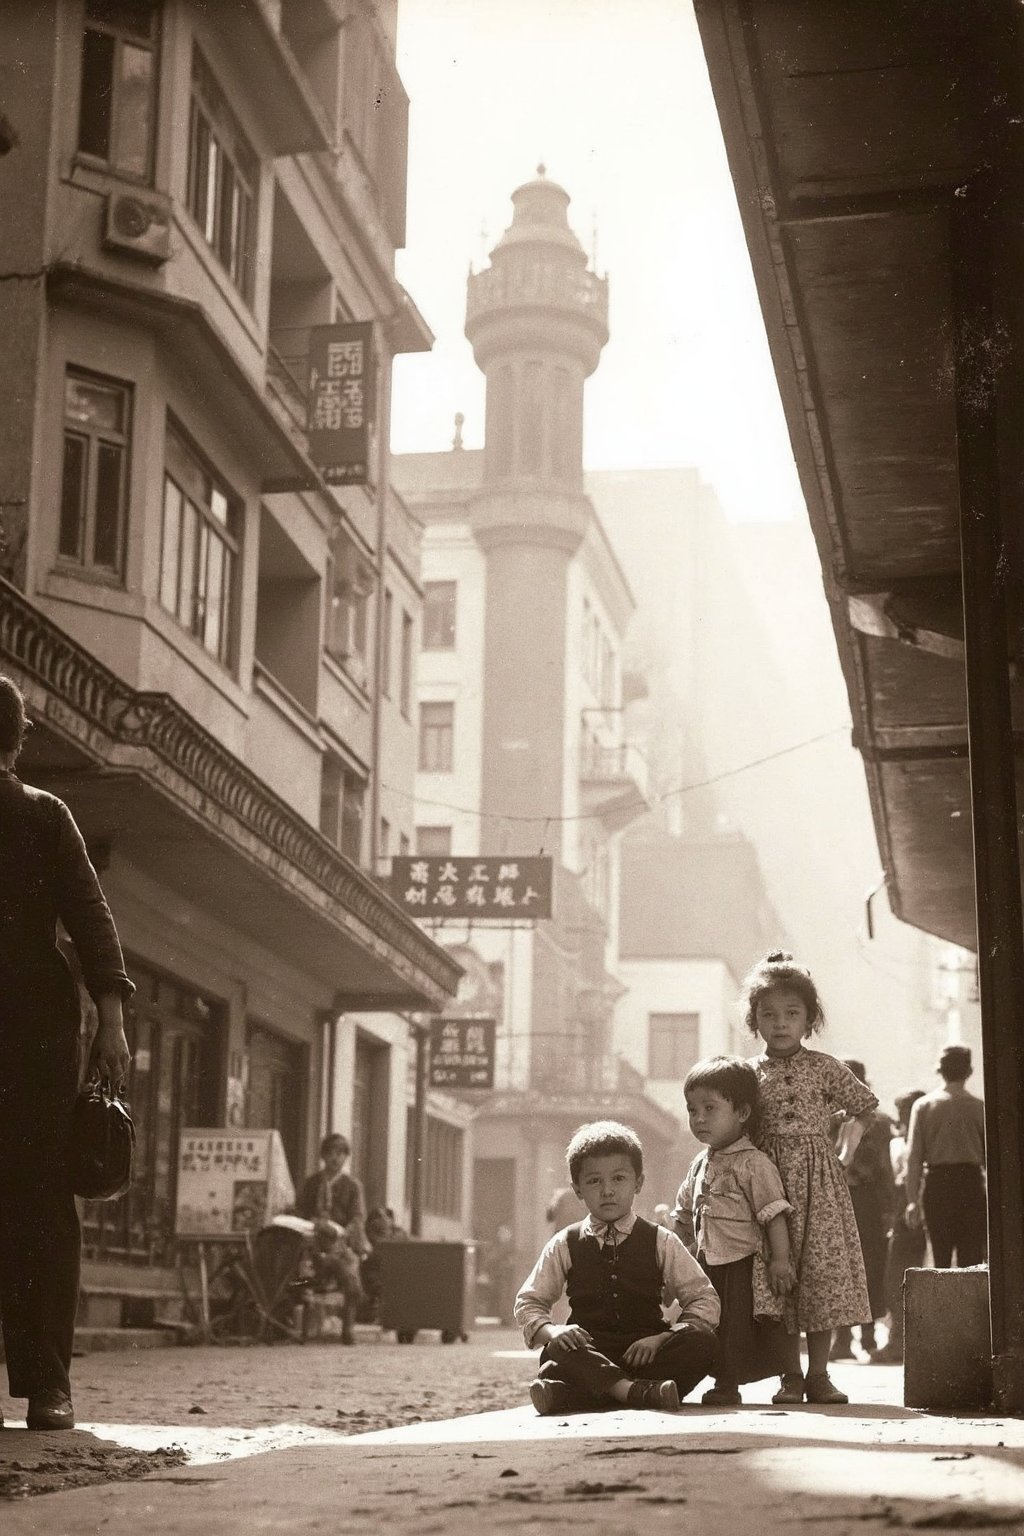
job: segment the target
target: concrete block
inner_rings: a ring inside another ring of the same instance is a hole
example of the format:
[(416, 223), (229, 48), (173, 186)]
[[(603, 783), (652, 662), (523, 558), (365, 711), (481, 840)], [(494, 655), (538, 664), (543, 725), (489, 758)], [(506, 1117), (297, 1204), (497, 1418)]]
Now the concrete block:
[(122, 1324), (122, 1304), (120, 1296), (83, 1291), (81, 1295), (77, 1317), (78, 1327), (101, 1328), (119, 1328)]
[(993, 1390), (987, 1265), (968, 1269), (907, 1269), (904, 1279), (905, 1348), (904, 1355), (904, 1404), (910, 1407), (932, 1409), (974, 1409), (990, 1406)]

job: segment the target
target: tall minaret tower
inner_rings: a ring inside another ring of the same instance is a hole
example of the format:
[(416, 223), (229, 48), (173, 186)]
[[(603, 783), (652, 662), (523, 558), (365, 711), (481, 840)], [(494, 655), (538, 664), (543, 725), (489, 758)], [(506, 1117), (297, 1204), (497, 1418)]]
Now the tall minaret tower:
[[(607, 338), (607, 281), (588, 269), (585, 251), (567, 222), (568, 194), (539, 168), (537, 177), (513, 192), (514, 219), (491, 253), (491, 265), (469, 278), (466, 332), (487, 382), (484, 485), (472, 508), (473, 530), (486, 559), (485, 688), (482, 752), (482, 851), (527, 851), (507, 815), (552, 817), (544, 848), (557, 855), (567, 767), (580, 722), (567, 720), (567, 623), (570, 564), (595, 516), (582, 488), (583, 382), (596, 367)], [(526, 834), (537, 839), (542, 821)]]
[(583, 381), (595, 370), (608, 335), (607, 280), (588, 270), (585, 251), (567, 221), (568, 193), (546, 177), (542, 164), (536, 178), (513, 192), (514, 219), (491, 253), (491, 266), (469, 277), (466, 331), (477, 363), (487, 378), (486, 441), (486, 478), (489, 485), (551, 485), (579, 491), (582, 481)]

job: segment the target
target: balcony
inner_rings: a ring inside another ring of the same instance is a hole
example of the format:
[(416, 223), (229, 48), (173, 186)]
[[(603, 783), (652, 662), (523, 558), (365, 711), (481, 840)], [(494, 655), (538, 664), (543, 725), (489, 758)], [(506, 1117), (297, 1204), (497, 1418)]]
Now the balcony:
[(647, 763), (640, 749), (631, 742), (606, 744), (597, 736), (584, 728), (581, 737), (579, 769), (583, 810), (586, 815), (599, 815), (609, 831), (619, 831), (649, 810)]
[(551, 261), (537, 260), (524, 261), (517, 258), (470, 275), (467, 302), (467, 325), (489, 313), (530, 306), (568, 310), (588, 321), (607, 339), (608, 329), (608, 279), (586, 270)]

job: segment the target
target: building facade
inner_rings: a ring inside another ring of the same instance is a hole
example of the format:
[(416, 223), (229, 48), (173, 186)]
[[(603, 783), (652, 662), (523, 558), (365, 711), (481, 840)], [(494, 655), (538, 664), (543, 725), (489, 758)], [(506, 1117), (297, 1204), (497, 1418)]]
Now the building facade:
[(483, 270), (470, 275), (466, 331), (487, 382), (485, 448), (444, 453), (396, 456), (394, 473), (405, 499), (424, 524), (424, 629), (418, 687), (417, 852), (437, 854), (551, 855), (554, 863), (554, 917), (531, 925), (447, 927), (438, 935), (453, 946), (466, 972), (456, 1008), (480, 1013), (482, 1001), (498, 1018), (495, 1090), (475, 1096), (473, 1232), (483, 1243), (510, 1242), (521, 1273), (548, 1232), (545, 1210), (554, 1189), (565, 1184), (564, 1146), (579, 1122), (605, 1115), (630, 1120), (644, 1137), (651, 1163), (659, 1164), (677, 1135), (677, 1122), (645, 1093), (642, 1078), (614, 1049), (619, 844), (624, 828), (646, 809), (644, 763), (624, 732), (623, 638), (635, 605), (628, 583), (582, 484), (583, 387), (607, 339), (607, 282), (592, 271), (567, 219), (568, 195), (540, 171), (513, 194), (514, 217)]
[[(295, 1181), (312, 1166), (324, 1130), (345, 1131), (370, 1202), (405, 1209), (409, 1010), (437, 1010), (456, 988), (459, 967), (392, 904), (376, 879), (381, 857), (412, 842), (414, 640), (419, 606), (419, 524), (389, 483), (388, 439), (390, 361), (398, 351), (429, 348), (432, 337), (394, 276), (394, 250), (404, 242), (406, 99), (394, 67), (395, 4), (318, 0), (203, 5), (187, 0), (15, 0), (0, 16), (3, 104), (12, 143), (0, 163), (0, 199), (9, 211), (0, 234), (0, 313), (7, 345), (0, 414), (0, 665), (26, 688), (34, 723), (21, 771), (70, 803), (101, 872), (138, 990), (128, 1027), (134, 1053), (130, 1097), (139, 1128), (139, 1175), (130, 1197), (109, 1211), (87, 1210), (87, 1242), (93, 1254), (156, 1264), (167, 1257), (173, 1221), (176, 1134), (182, 1125), (277, 1128)], [(311, 328), (341, 321), (370, 321), (377, 388), (363, 483), (331, 487), (309, 454), (305, 394)]]

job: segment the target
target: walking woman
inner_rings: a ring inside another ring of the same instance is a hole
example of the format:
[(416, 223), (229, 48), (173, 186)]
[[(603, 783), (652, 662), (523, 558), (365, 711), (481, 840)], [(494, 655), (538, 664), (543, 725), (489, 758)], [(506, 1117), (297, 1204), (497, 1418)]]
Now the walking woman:
[(0, 675), (0, 1311), (11, 1397), (28, 1398), (28, 1429), (51, 1430), (74, 1427), (69, 1374), (79, 1287), (80, 1231), (75, 1202), (63, 1166), (78, 1078), (79, 998), (72, 974), (56, 943), (58, 918), (74, 943), (87, 988), (100, 1018), (89, 1061), (116, 1085), (124, 1079), (130, 1061), (121, 1008), (134, 989), (127, 976), (115, 927), (79, 830), (68, 808), (55, 796), (21, 783), (13, 770), (28, 726), (22, 693), (11, 680)]

